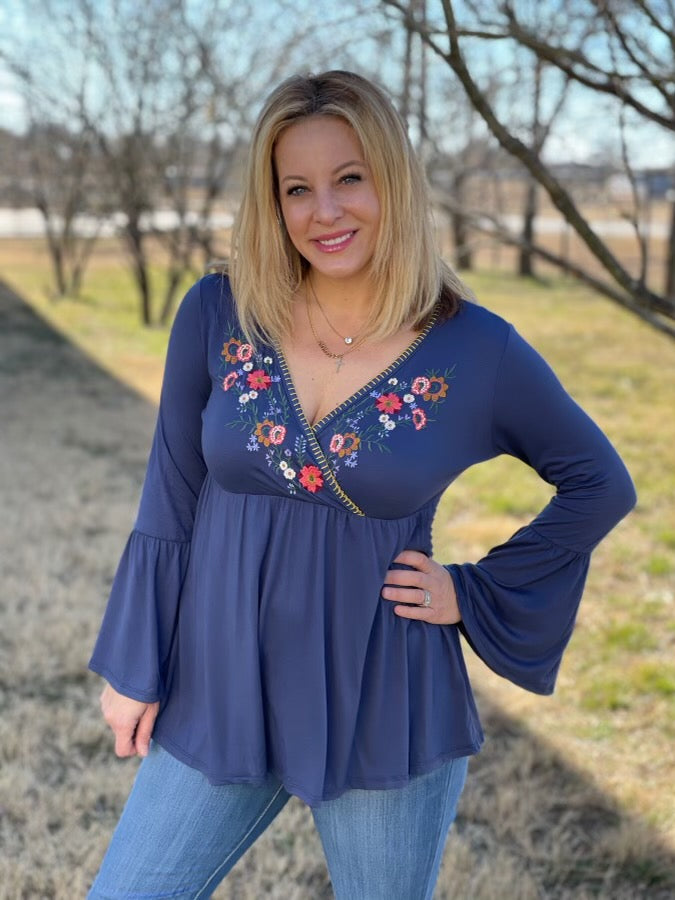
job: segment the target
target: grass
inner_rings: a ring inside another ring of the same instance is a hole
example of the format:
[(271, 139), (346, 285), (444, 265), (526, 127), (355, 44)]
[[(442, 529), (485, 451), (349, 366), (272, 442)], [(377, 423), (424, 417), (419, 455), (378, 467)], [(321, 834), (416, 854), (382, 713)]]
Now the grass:
[[(561, 279), (542, 285), (497, 272), (482, 272), (468, 278), (480, 301), (513, 322), (549, 361), (571, 393), (610, 436), (637, 482), (639, 506), (596, 550), (579, 618), (553, 698), (531, 696), (494, 676), (467, 653), (470, 670), (492, 738), (473, 766), (473, 780), (458, 827), (461, 840), (445, 859), (440, 896), (506, 897), (659, 897), (665, 877), (655, 843), (675, 850), (674, 761), (675, 713), (675, 525), (673, 520), (675, 421), (671, 396), (675, 377), (675, 344), (587, 289)], [(43, 664), (55, 667), (54, 678), (32, 679), (30, 660), (17, 655), (12, 675), (22, 686), (34, 684), (1, 735), (1, 760), (10, 766), (42, 754), (46, 778), (57, 779), (70, 754), (77, 752), (82, 772), (105, 763), (111, 773), (98, 788), (86, 778), (73, 835), (86, 819), (103, 834), (113, 822), (124, 792), (94, 709), (73, 720), (60, 713), (69, 733), (39, 748), (29, 728), (30, 717), (59, 715), (59, 697), (79, 695), (82, 660), (68, 657), (73, 639), (90, 640), (87, 622), (75, 601), (97, 585), (102, 595), (136, 500), (123, 479), (140, 477), (147, 445), (126, 433), (130, 420), (122, 415), (87, 444), (77, 428), (77, 381), (73, 382), (57, 422), (26, 462), (39, 469), (44, 463), (41, 447), (60, 439), (73, 466), (72, 480), (59, 480), (59, 509), (45, 513), (57, 489), (47, 480), (37, 486), (27, 534), (53, 535), (66, 528), (63, 546), (45, 542), (39, 563), (6, 556), (16, 571), (5, 584), (17, 585), (16, 616), (24, 615), (38, 595), (54, 648)], [(105, 244), (92, 263), (82, 299), (51, 302), (47, 295), (48, 274), (39, 242), (1, 241), (0, 274), (56, 328), (119, 379), (154, 401), (158, 398), (167, 331), (140, 328), (134, 290), (114, 244)], [(465, 472), (443, 498), (435, 526), (435, 554), (440, 560), (475, 560), (522, 525), (548, 500), (551, 492), (529, 469), (511, 458), (499, 458)], [(41, 834), (66, 829), (63, 812), (25, 774), (15, 774), (13, 789), (44, 798), (38, 819), (27, 808), (10, 807), (16, 825), (38, 847)], [(257, 866), (273, 886), (281, 875), (265, 855), (288, 844), (288, 831), (274, 831), (246, 863), (247, 878)], [(302, 843), (319, 853), (306, 820), (294, 806), (290, 815)], [(98, 554), (93, 562), (70, 538), (73, 532), (88, 534)], [(62, 896), (32, 873), (33, 892), (5, 896)], [(18, 618), (17, 647), (30, 646), (29, 623)], [(50, 360), (28, 360), (31, 378), (44, 365), (44, 378), (50, 378)], [(248, 897), (238, 875), (224, 896)], [(11, 485), (17, 509), (31, 476), (26, 474), (22, 484)], [(112, 485), (103, 510), (97, 471)], [(297, 897), (328, 896), (317, 868), (316, 889)], [(22, 586), (21, 571), (31, 571), (32, 592)], [(56, 590), (42, 570), (60, 572)], [(605, 810), (601, 824), (593, 823), (592, 808)], [(72, 838), (65, 859), (73, 866)], [(102, 550), (101, 535), (112, 534)]]

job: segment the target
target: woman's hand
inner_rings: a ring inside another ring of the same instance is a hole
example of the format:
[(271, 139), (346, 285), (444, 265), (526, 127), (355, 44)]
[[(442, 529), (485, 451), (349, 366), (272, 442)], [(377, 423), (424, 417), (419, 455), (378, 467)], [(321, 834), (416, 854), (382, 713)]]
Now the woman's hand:
[[(387, 571), (385, 579), (386, 585), (381, 592), (383, 598), (398, 604), (418, 604), (414, 606), (400, 605), (394, 606), (394, 612), (401, 617), (419, 620), (435, 624), (455, 624), (461, 620), (461, 615), (452, 578), (446, 569), (422, 552), (411, 550), (403, 550), (393, 562), (412, 566), (411, 570), (394, 569)], [(425, 606), (425, 598), (430, 604)]]
[(143, 758), (148, 755), (150, 740), (159, 706), (159, 702), (145, 703), (125, 696), (116, 691), (111, 685), (106, 684), (100, 699), (101, 708), (105, 720), (115, 734), (115, 753), (120, 757), (129, 757), (137, 754)]

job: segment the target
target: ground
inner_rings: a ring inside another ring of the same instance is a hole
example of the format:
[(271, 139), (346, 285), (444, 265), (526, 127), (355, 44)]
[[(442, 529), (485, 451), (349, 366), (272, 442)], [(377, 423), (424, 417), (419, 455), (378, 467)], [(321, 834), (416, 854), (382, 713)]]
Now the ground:
[[(101, 681), (85, 669), (115, 567), (133, 519), (155, 416), (154, 405), (112, 377), (50, 327), (8, 287), (0, 285), (0, 475), (4, 514), (0, 531), (0, 848), (0, 900), (83, 897), (98, 865), (132, 779), (137, 763), (115, 759), (110, 736), (97, 710)], [(570, 898), (600, 897), (615, 900), (664, 900), (675, 896), (675, 853), (656, 824), (621, 805), (589, 772), (556, 747), (554, 726), (548, 738), (505, 711), (508, 704), (488, 680), (478, 697), (487, 737), (485, 750), (473, 760), (456, 827), (448, 840), (436, 900)], [(218, 890), (215, 897), (244, 900), (262, 897), (307, 900), (333, 896), (309, 810), (294, 799)]]

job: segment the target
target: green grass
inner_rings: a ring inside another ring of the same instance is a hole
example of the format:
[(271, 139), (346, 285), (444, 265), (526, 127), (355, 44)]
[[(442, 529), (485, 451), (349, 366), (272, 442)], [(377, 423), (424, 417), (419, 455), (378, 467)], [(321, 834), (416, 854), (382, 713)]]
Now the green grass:
[[(672, 805), (672, 785), (675, 781), (672, 743), (675, 730), (675, 525), (673, 521), (675, 421), (671, 397), (675, 380), (675, 343), (585, 287), (559, 277), (543, 285), (501, 272), (482, 272), (466, 277), (480, 301), (512, 322), (548, 360), (568, 390), (608, 434), (626, 462), (638, 488), (638, 507), (595, 552), (576, 630), (565, 657), (555, 698), (543, 700), (513, 689), (470, 660), (473, 681), (557, 747), (636, 814), (656, 818), (675, 847), (675, 815)], [(94, 260), (81, 299), (51, 303), (44, 294), (48, 276), (37, 244), (0, 242), (0, 274), (58, 327), (110, 369), (156, 400), (167, 338), (166, 330), (140, 328), (135, 289), (112, 245)], [(524, 524), (548, 501), (552, 489), (515, 459), (501, 457), (465, 472), (443, 497), (435, 527), (435, 554), (441, 561), (475, 560)], [(602, 755), (588, 753), (588, 745), (602, 743)]]

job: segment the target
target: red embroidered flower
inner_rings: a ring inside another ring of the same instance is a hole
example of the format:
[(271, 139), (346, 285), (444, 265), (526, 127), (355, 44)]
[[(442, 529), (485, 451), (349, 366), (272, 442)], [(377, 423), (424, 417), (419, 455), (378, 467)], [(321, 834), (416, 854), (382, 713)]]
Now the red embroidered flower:
[(306, 465), (299, 471), (299, 479), (303, 487), (313, 493), (317, 492), (323, 485), (323, 478), (320, 470), (318, 467), (311, 465)]
[(419, 376), (414, 379), (411, 388), (413, 394), (420, 395), (426, 393), (430, 387), (430, 383), (429, 379), (423, 376)]
[(223, 383), (223, 387), (224, 391), (227, 391), (236, 383), (238, 376), (236, 372), (231, 372), (224, 378)]
[(238, 360), (238, 353), (242, 346), (241, 342), (233, 337), (224, 343), (222, 351), (222, 355), (227, 362), (236, 363)]
[(376, 405), (380, 412), (387, 413), (391, 413), (398, 412), (402, 407), (403, 403), (400, 397), (396, 393), (381, 394), (376, 400)]
[(272, 443), (271, 432), (277, 427), (273, 421), (266, 419), (256, 425), (255, 435), (260, 443), (267, 447)]
[(256, 370), (249, 373), (247, 377), (247, 381), (250, 388), (258, 390), (264, 390), (268, 389), (271, 383), (271, 377), (263, 370)]
[(335, 433), (331, 439), (329, 446), (329, 451), (333, 453), (338, 453), (343, 446), (345, 441), (343, 435)]
[(253, 354), (253, 348), (251, 344), (245, 343), (247, 344), (240, 344), (240, 345), (237, 351), (237, 359), (242, 362), (250, 360)]
[(285, 438), (286, 432), (286, 428), (282, 425), (275, 425), (269, 432), (269, 439), (272, 444), (277, 445), (281, 444)]
[(414, 426), (416, 430), (420, 430), (426, 426), (427, 422), (427, 418), (424, 410), (418, 407), (412, 411), (412, 419)]
[(423, 400), (435, 402), (446, 397), (448, 389), (448, 385), (444, 378), (439, 376), (433, 376), (428, 380), (429, 384), (426, 391), (423, 394)]

